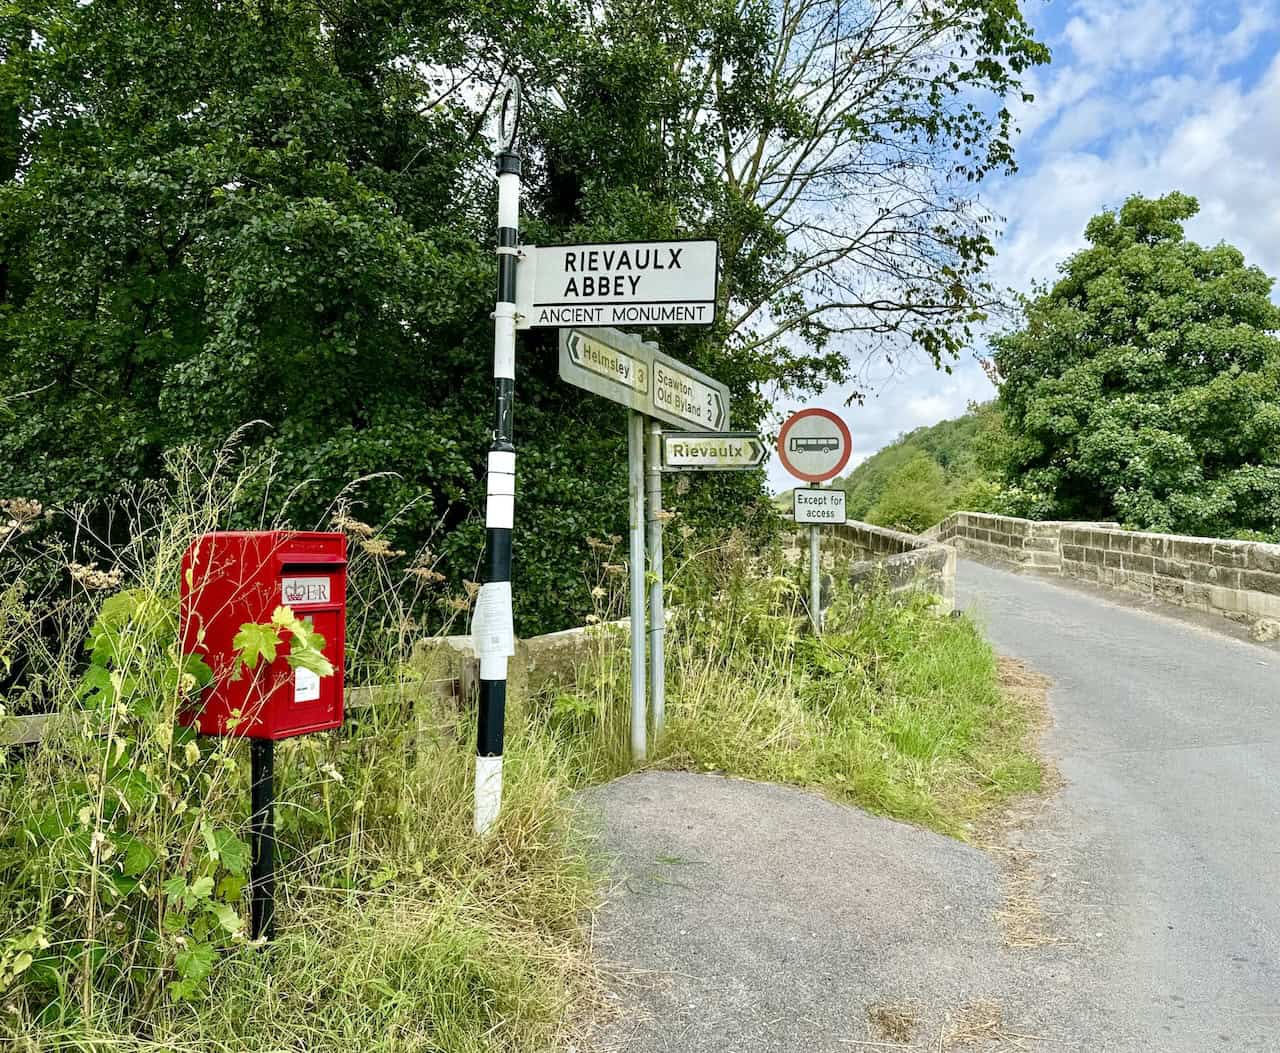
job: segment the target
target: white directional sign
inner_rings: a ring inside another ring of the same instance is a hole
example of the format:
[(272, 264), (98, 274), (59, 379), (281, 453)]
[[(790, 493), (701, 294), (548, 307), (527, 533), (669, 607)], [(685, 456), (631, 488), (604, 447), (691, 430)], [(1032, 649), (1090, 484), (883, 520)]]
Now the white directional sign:
[(850, 432), (843, 420), (832, 411), (822, 408), (808, 408), (797, 412), (785, 421), (780, 431), (777, 448), (781, 462), (788, 472), (797, 478), (810, 483), (824, 482), (837, 476), (848, 463), (852, 452)]
[(690, 425), (717, 430), (728, 425), (728, 395), (726, 387), (676, 361), (660, 356), (654, 363), (653, 415)]
[(517, 328), (686, 325), (707, 326), (714, 322), (719, 264), (718, 244), (714, 239), (554, 246), (523, 246), (517, 273)]
[(766, 455), (766, 445), (754, 433), (712, 432), (664, 432), (662, 436), (662, 468), (667, 471), (690, 470), (740, 470), (760, 467)]
[(793, 491), (793, 521), (798, 524), (842, 524), (846, 522), (845, 499), (845, 490), (816, 488), (798, 488)]
[(641, 412), (648, 412), (651, 404), (652, 358), (656, 349), (633, 335), (611, 330), (583, 330), (561, 329), (560, 334), (560, 377), (570, 383)]
[(610, 328), (578, 329), (560, 330), (559, 376), (567, 382), (627, 406), (644, 414), (685, 429), (724, 430), (729, 424), (730, 399), (727, 387), (704, 374), (658, 351), (656, 346), (633, 335)]

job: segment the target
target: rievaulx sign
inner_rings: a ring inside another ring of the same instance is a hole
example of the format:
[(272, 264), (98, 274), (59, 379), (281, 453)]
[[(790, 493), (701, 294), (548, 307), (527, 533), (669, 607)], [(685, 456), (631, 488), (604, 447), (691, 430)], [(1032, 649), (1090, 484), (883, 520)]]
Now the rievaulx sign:
[(687, 325), (704, 327), (714, 322), (719, 264), (718, 242), (711, 240), (635, 242), (557, 246), (522, 246), (516, 286), (517, 328)]
[(664, 471), (699, 470), (743, 470), (761, 466), (766, 454), (766, 447), (756, 434), (747, 432), (708, 432), (704, 431), (668, 432), (661, 434), (662, 467)]

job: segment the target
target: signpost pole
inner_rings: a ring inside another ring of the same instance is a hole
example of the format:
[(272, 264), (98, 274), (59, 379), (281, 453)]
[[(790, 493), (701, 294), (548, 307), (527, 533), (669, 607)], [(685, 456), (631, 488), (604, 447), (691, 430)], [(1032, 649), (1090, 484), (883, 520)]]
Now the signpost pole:
[(821, 584), (820, 565), (820, 527), (814, 523), (810, 528), (809, 560), (810, 566), (810, 611), (813, 628), (816, 636), (822, 632), (821, 596), (820, 591)]
[(644, 446), (644, 415), (631, 409), (628, 417), (629, 517), (631, 672), (631, 719), (630, 742), (633, 761), (644, 762), (647, 750), (647, 714), (645, 682), (645, 573)]
[(649, 593), (649, 630), (650, 692), (655, 742), (661, 739), (665, 721), (665, 660), (664, 643), (665, 631), (662, 496), (662, 430), (658, 421), (649, 419), (646, 470), (646, 491), (647, 537), (651, 578)]
[(501, 804), (503, 747), (508, 658), (512, 649), (511, 574), (514, 507), (515, 449), (513, 442), (513, 418), (519, 207), (521, 159), (513, 150), (520, 103), (518, 81), (512, 80), (503, 103), (502, 148), (497, 156), (498, 202), (498, 285), (494, 316), (495, 331), (493, 364), (495, 415), (488, 461), (484, 576), (475, 611), (485, 611), (485, 632), (474, 634), (480, 665), (474, 804), (474, 831), (485, 835), (497, 819)]

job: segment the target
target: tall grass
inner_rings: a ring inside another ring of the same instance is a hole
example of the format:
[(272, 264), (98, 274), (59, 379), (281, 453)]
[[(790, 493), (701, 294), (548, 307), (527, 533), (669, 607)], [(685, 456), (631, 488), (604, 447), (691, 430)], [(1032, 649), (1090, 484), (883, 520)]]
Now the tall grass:
[[(0, 1047), (20, 1049), (182, 1049), (521, 1050), (551, 1047), (594, 984), (578, 920), (593, 904), (596, 889), (586, 837), (571, 824), (567, 772), (550, 739), (529, 736), (513, 721), (502, 821), (493, 837), (479, 842), (471, 833), (473, 738), (468, 713), (419, 707), (406, 665), (424, 590), (436, 590), (449, 611), (465, 611), (462, 583), (450, 591), (425, 554), (394, 554), (375, 530), (335, 507), (335, 522), (352, 536), (350, 669), (357, 682), (386, 684), (383, 704), (353, 712), (343, 730), (277, 744), (279, 939), (269, 948), (251, 946), (246, 934), (248, 746), (233, 739), (200, 739), (174, 724), (195, 683), (177, 646), (177, 567), (191, 538), (226, 521), (250, 479), (270, 466), (245, 462), (230, 451), (210, 466), (179, 457), (168, 487), (151, 486), (123, 501), (124, 527), (110, 521), (120, 510), (67, 510), (73, 544), (42, 544), (35, 523), (6, 535), (0, 656), (24, 666), (0, 703), (54, 714), (41, 746), (0, 750)], [(75, 557), (91, 544), (99, 566), (90, 571)]]
[[(566, 1045), (600, 988), (582, 928), (600, 889), (601, 866), (573, 801), (576, 789), (628, 772), (628, 665), (612, 541), (590, 543), (589, 573), (598, 575), (594, 657), (565, 682), (509, 704), (502, 817), (489, 838), (472, 835), (473, 716), (462, 706), (417, 701), (409, 658), (423, 601), (463, 616), (464, 584), (440, 581), (428, 553), (396, 554), (346, 508), (335, 508), (335, 522), (352, 538), (352, 669), (361, 682), (384, 685), (385, 704), (352, 712), (342, 731), (278, 743), (279, 935), (270, 947), (251, 946), (244, 931), (248, 761), (246, 744), (175, 731), (174, 716), (193, 685), (175, 645), (177, 564), (190, 538), (223, 522), (256, 466), (225, 457), (210, 470), (182, 459), (168, 488), (151, 488), (133, 501), (122, 548), (97, 536), (98, 569), (70, 573), (78, 552), (39, 544), (3, 565), (0, 656), (22, 656), (4, 705), (54, 711), (53, 732), (38, 749), (0, 749), (0, 1040), (13, 1049), (442, 1051), (539, 1050)], [(966, 621), (938, 619), (924, 598), (901, 604), (875, 593), (841, 600), (821, 641), (807, 635), (793, 568), (732, 538), (700, 552), (672, 576), (666, 735), (656, 744), (653, 763), (810, 785), (879, 811), (957, 834), (993, 800), (1037, 785), (1038, 767), (1023, 747), (1027, 721), (998, 691), (992, 652)], [(50, 580), (49, 560), (60, 564), (63, 581), (50, 596), (22, 592), (24, 580)]]
[[(999, 688), (995, 655), (970, 620), (939, 617), (934, 597), (922, 594), (892, 596), (884, 589), (839, 592), (820, 639), (808, 633), (797, 572), (780, 554), (748, 554), (735, 539), (705, 551), (673, 576), (673, 610), (667, 642), (667, 728), (654, 753), (653, 766), (712, 771), (813, 787), (868, 809), (964, 837), (972, 820), (1007, 796), (1039, 789), (1042, 769), (1026, 743), (1035, 717)], [(576, 782), (586, 783), (627, 770), (625, 715), (629, 669), (616, 651), (605, 651), (570, 684), (551, 690), (539, 703), (546, 726), (569, 735), (565, 752), (583, 759), (573, 767)]]

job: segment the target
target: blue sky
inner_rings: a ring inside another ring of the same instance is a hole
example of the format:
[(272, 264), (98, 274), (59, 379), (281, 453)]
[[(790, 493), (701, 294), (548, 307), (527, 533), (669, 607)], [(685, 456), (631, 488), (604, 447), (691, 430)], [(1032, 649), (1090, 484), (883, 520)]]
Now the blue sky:
[[(1178, 189), (1198, 197), (1202, 210), (1189, 226), (1189, 236), (1207, 245), (1225, 240), (1240, 247), (1248, 261), (1280, 277), (1280, 0), (1024, 0), (1024, 11), (1053, 52), (1053, 62), (1029, 78), (1036, 102), (1017, 108), (1019, 173), (984, 185), (981, 198), (1005, 223), (992, 276), (999, 284), (1027, 291), (1033, 282), (1053, 278), (1057, 262), (1083, 244), (1083, 229), (1090, 216), (1138, 191), (1151, 196)], [(961, 414), (969, 401), (988, 399), (995, 394), (970, 351), (946, 375), (910, 354), (896, 374), (885, 368), (865, 406), (842, 407), (848, 392), (833, 388), (809, 403), (841, 410), (852, 430), (856, 463), (908, 430)], [(768, 478), (776, 490), (793, 483), (775, 462)], [(781, 415), (796, 406), (779, 405)]]

